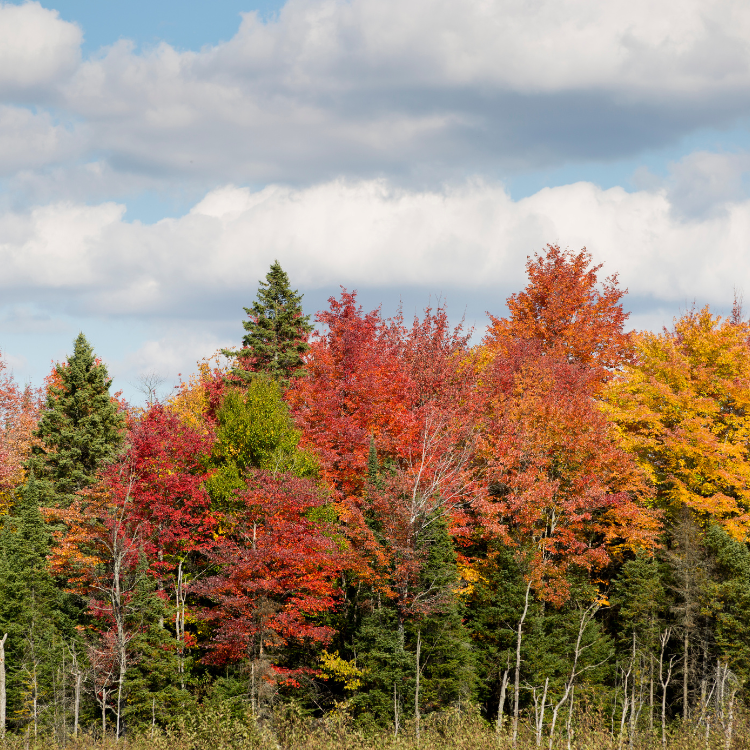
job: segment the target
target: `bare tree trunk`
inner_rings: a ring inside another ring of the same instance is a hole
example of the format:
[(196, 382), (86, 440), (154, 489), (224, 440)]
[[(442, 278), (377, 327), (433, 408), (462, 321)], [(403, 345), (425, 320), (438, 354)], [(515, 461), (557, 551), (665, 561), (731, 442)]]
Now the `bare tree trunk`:
[(503, 673), (501, 687), (496, 725), (496, 733), (500, 733), (502, 729), (504, 710), (507, 686), (509, 681), (510, 672), (507, 668)]
[(548, 690), (549, 678), (546, 678), (544, 686), (540, 709), (538, 706), (536, 688), (533, 689), (533, 696), (535, 716), (535, 724), (536, 744), (537, 748), (541, 746), (542, 737), (547, 695)]
[(102, 709), (102, 731), (103, 739), (106, 738), (106, 711), (107, 691), (106, 687), (102, 687), (102, 699), (101, 703)]
[(5, 645), (8, 633), (5, 633), (0, 641), (0, 739), (4, 739), (6, 730), (6, 716), (7, 704), (6, 681), (5, 656)]
[(687, 627), (685, 627), (683, 639), (683, 715), (683, 722), (686, 723), (688, 719), (688, 704), (689, 682), (689, 632)]
[(80, 708), (80, 702), (82, 682), (83, 672), (78, 668), (75, 673), (76, 682), (75, 680), (74, 705), (74, 737), (78, 737)]
[(573, 685), (571, 689), (571, 693), (569, 702), (569, 706), (568, 717), (566, 725), (567, 743), (568, 750), (571, 750), (572, 742), (572, 721), (574, 709), (574, 695), (575, 685)]
[(185, 651), (184, 647), (186, 594), (184, 583), (183, 568), (183, 561), (181, 560), (178, 565), (176, 587), (175, 633), (178, 644), (178, 672), (180, 676), (180, 681), (181, 689), (185, 690)]
[(524, 607), (517, 629), (516, 658), (514, 682), (514, 708), (512, 734), (512, 745), (515, 746), (517, 742), (518, 731), (519, 711), (520, 673), (522, 636), (523, 632), (523, 625), (528, 612), (531, 583), (529, 580), (525, 594)]
[(659, 664), (659, 678), (662, 689), (661, 718), (662, 742), (663, 747), (666, 747), (666, 706), (667, 690), (671, 679), (674, 656), (670, 658), (669, 666), (665, 680), (663, 675), (664, 659), (665, 650), (671, 635), (671, 628), (667, 628), (660, 636), (660, 640), (661, 646)]
[(574, 650), (574, 660), (568, 680), (565, 686), (564, 694), (555, 706), (553, 712), (549, 738), (549, 750), (552, 750), (553, 745), (555, 728), (559, 711), (566, 701), (571, 693), (576, 678), (583, 670), (578, 671), (578, 663), (582, 653), (586, 647), (582, 646), (583, 636), (587, 626), (594, 617), (600, 606), (598, 603), (594, 603), (583, 611), (579, 625), (579, 630)]
[(419, 703), (420, 675), (421, 669), (420, 665), (421, 647), (421, 630), (418, 630), (417, 636), (416, 655), (416, 675), (415, 698), (415, 728), (417, 744), (419, 744), (420, 738), (420, 708)]
[(397, 687), (396, 682), (394, 682), (394, 737), (398, 737), (400, 729), (400, 719), (398, 698)]
[[(653, 654), (650, 650), (649, 657), (649, 730), (653, 733), (654, 705), (654, 661)], [(649, 642), (649, 649), (651, 649), (651, 645)]]

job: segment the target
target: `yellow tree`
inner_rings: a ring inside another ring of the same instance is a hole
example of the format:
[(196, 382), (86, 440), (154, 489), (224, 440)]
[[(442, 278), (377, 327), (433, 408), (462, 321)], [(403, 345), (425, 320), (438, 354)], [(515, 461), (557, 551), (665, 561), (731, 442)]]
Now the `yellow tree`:
[(674, 329), (657, 334), (646, 332), (635, 337), (636, 359), (625, 367), (606, 387), (603, 409), (620, 433), (625, 447), (633, 453), (656, 487), (658, 504), (671, 515), (680, 509), (690, 509), (700, 521), (720, 523), (734, 538), (746, 540), (750, 528), (750, 324), (743, 321), (736, 304), (733, 315), (727, 318), (712, 314), (707, 307), (699, 311), (693, 309), (675, 321)]

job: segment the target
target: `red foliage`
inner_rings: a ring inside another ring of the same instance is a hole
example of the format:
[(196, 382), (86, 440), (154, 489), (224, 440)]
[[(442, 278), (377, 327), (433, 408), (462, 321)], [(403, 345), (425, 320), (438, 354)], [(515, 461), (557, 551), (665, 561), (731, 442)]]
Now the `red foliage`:
[(317, 616), (334, 608), (337, 602), (336, 578), (343, 566), (344, 559), (337, 546), (333, 524), (324, 520), (326, 499), (314, 483), (289, 475), (254, 471), (248, 479), (247, 490), (238, 497), (243, 506), (233, 517), (225, 519), (227, 528), (208, 554), (210, 562), (219, 567), (220, 574), (192, 585), (192, 590), (213, 600), (218, 605), (205, 611), (202, 618), (216, 629), (206, 661), (219, 664), (256, 656), (267, 649), (281, 646), (291, 640), (328, 643), (334, 630), (317, 622)]
[(484, 342), (489, 348), (501, 350), (508, 341), (538, 341), (545, 353), (569, 362), (576, 362), (595, 369), (599, 377), (606, 378), (606, 371), (619, 367), (631, 358), (633, 349), (630, 335), (622, 330), (629, 314), (624, 312), (620, 301), (627, 291), (618, 289), (616, 274), (604, 280), (601, 291), (598, 287), (598, 275), (601, 265), (591, 266), (591, 255), (584, 249), (575, 254), (556, 245), (548, 245), (546, 252), (527, 259), (526, 267), (529, 283), (524, 291), (513, 295), (507, 301), (510, 318), (498, 319), (491, 315), (492, 324)]
[(378, 309), (365, 315), (356, 302), (356, 294), (343, 290), (340, 301), (330, 297), (330, 310), (318, 313), (316, 320), (327, 327), (327, 332), (314, 339), (307, 357), (308, 377), (297, 379), (288, 393), (288, 400), (303, 431), (303, 445), (312, 448), (321, 460), (324, 479), (345, 498), (353, 499), (361, 494), (364, 482), (370, 438), (374, 437), (379, 449), (386, 455), (397, 455), (400, 445), (413, 439), (416, 425), (412, 409), (414, 401), (414, 385), (402, 358), (400, 341), (393, 328), (383, 320)]
[(139, 419), (130, 422), (128, 450), (123, 460), (106, 471), (104, 480), (116, 502), (125, 503), (129, 495), (129, 522), (139, 526), (144, 551), (153, 568), (165, 572), (176, 567), (175, 557), (203, 549), (212, 542), (217, 520), (210, 510), (210, 498), (202, 485), (208, 475), (202, 459), (210, 454), (213, 437), (210, 433), (202, 432), (181, 421), (177, 415), (158, 404), (153, 406)]

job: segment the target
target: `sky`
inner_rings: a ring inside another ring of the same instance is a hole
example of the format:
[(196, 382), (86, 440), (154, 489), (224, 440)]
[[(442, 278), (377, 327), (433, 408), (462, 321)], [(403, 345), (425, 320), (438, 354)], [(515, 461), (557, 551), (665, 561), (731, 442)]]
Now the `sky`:
[(526, 258), (552, 242), (576, 250), (585, 246), (606, 275), (618, 273), (633, 328), (657, 330), (694, 304), (726, 312), (735, 293), (750, 293), (750, 3), (736, 1), (572, 0), (287, 0), (157, 0), (54, 0), (0, 5), (0, 352), (18, 379), (39, 385), (53, 362), (66, 358), (79, 331), (84, 332), (127, 397), (137, 403), (143, 377), (159, 378), (165, 391), (195, 369), (196, 360), (241, 342), (243, 317), (272, 261), (277, 258), (313, 314), (343, 287), (357, 290), (364, 308), (412, 314), (442, 299), (455, 322), (464, 319), (481, 336), (487, 312), (502, 316), (507, 296), (524, 287)]

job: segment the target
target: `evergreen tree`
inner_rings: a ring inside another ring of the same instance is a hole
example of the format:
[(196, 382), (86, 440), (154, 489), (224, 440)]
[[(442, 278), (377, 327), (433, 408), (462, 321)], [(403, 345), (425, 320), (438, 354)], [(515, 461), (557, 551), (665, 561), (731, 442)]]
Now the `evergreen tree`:
[(454, 545), (444, 520), (438, 519), (428, 528), (427, 553), (421, 576), (421, 588), (432, 599), (425, 615), (414, 622), (410, 629), (420, 631), (422, 646), (420, 659), (422, 680), (420, 702), (423, 713), (445, 708), (449, 706), (466, 705), (474, 699), (476, 692), (476, 663), (470, 636), (464, 622), (466, 608), (456, 592), (461, 588)]
[(9, 720), (19, 726), (31, 724), (36, 728), (46, 720), (45, 710), (53, 700), (51, 693), (53, 677), (63, 646), (63, 636), (72, 637), (72, 627), (62, 611), (61, 595), (55, 586), (48, 564), (49, 535), (39, 509), (39, 486), (32, 474), (22, 491), (19, 503), (13, 515), (5, 517), (0, 538), (0, 632), (7, 633), (6, 658)]
[(242, 366), (239, 372), (245, 371), (264, 372), (276, 379), (284, 380), (303, 374), (303, 356), (308, 350), (307, 337), (312, 330), (308, 316), (303, 315), (301, 304), (302, 295), (290, 288), (288, 277), (277, 261), (273, 262), (265, 281), (261, 281), (256, 300), (250, 308), (244, 308), (250, 320), (242, 322), (246, 333), (242, 340), (243, 349), (238, 353), (228, 351), (224, 354), (238, 357)]
[(129, 623), (135, 632), (129, 644), (131, 666), (126, 675), (126, 692), (127, 698), (124, 714), (128, 726), (158, 725), (162, 727), (174, 721), (176, 716), (189, 708), (194, 708), (194, 701), (186, 686), (188, 674), (180, 671), (177, 642), (172, 632), (161, 624), (169, 620), (168, 603), (159, 596), (155, 580), (147, 573), (147, 561), (142, 557), (138, 569), (138, 578), (131, 606), (134, 622)]
[(35, 473), (39, 484), (42, 505), (68, 507), (74, 498), (76, 492), (93, 484), (99, 467), (116, 455), (123, 442), (124, 418), (110, 395), (111, 382), (105, 365), (96, 360), (92, 349), (82, 332), (75, 341), (73, 354), (65, 364), (56, 365), (56, 381), (50, 386), (40, 422), (34, 435), (40, 443), (33, 447), (27, 467)]

